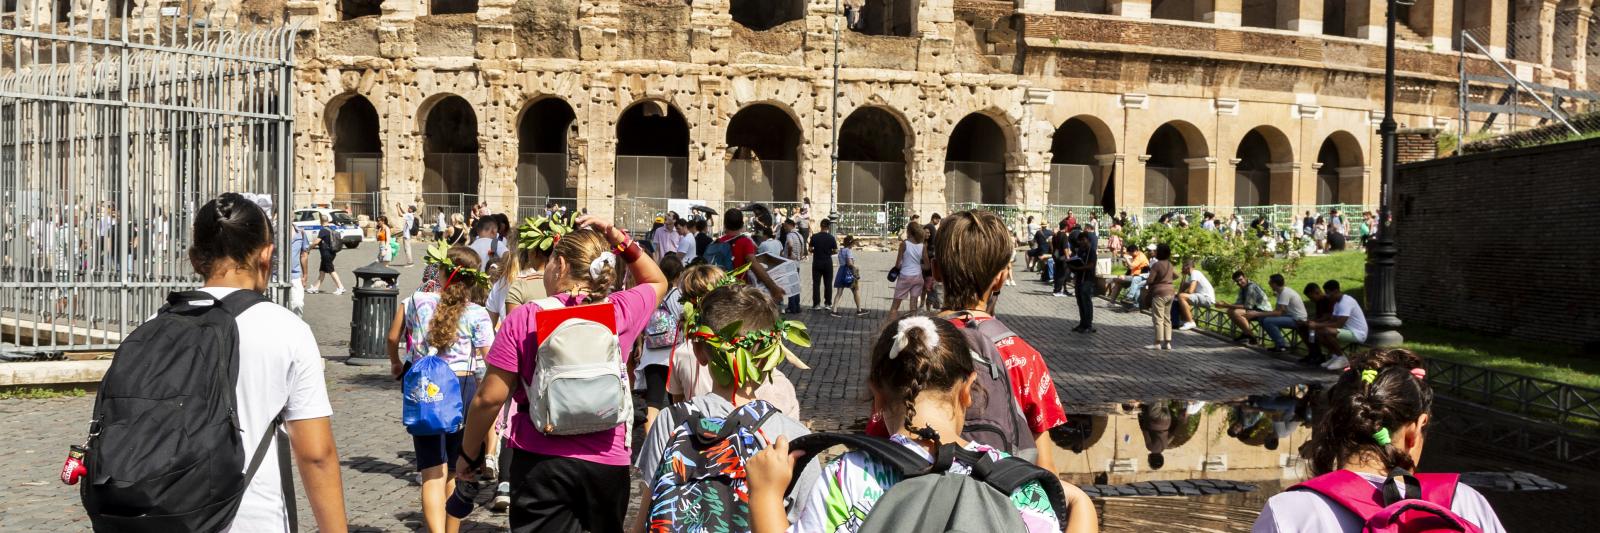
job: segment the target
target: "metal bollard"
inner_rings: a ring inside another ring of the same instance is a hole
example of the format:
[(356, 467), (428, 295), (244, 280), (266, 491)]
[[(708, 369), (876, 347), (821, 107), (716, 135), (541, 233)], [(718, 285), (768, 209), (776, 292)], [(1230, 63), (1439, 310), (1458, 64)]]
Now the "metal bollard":
[[(387, 350), (387, 335), (396, 311), (398, 290), (397, 285), (400, 272), (375, 263), (354, 270), (358, 285), (353, 290), (353, 300), (350, 342), (350, 356), (345, 362), (351, 365), (383, 365), (388, 363)], [(379, 281), (383, 282), (382, 288), (374, 285)]]

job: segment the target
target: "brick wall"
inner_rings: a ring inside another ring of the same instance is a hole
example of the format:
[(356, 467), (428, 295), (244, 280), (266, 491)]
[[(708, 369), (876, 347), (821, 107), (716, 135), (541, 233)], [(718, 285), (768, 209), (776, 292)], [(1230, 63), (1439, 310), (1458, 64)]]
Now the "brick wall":
[(1576, 345), (1600, 343), (1600, 218), (1600, 139), (1440, 159), (1404, 165), (1398, 169), (1395, 186), (1395, 234), (1399, 250), (1396, 295), (1401, 319), (1514, 337)]
[(1397, 148), (1397, 164), (1403, 164), (1431, 160), (1438, 157), (1436, 138), (1440, 130), (1429, 128), (1418, 128), (1414, 129), (1402, 129), (1398, 131), (1396, 136)]

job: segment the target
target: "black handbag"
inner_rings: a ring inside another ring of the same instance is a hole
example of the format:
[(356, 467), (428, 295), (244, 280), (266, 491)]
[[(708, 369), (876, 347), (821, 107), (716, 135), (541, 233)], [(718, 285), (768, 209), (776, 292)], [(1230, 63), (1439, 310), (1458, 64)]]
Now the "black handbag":
[(888, 272), (887, 279), (891, 282), (895, 282), (898, 278), (900, 274), (900, 267), (897, 266), (892, 268)]

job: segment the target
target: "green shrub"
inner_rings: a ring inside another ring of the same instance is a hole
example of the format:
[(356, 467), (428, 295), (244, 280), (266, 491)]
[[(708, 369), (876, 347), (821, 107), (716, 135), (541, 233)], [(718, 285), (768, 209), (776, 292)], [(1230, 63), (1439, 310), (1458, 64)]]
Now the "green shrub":
[[(1191, 226), (1186, 228), (1161, 224), (1150, 224), (1129, 230), (1122, 230), (1121, 235), (1128, 246), (1143, 248), (1152, 243), (1166, 243), (1172, 250), (1174, 263), (1180, 265), (1186, 260), (1193, 259), (1201, 270), (1212, 280), (1228, 280), (1234, 271), (1242, 271), (1253, 278), (1275, 255), (1268, 252), (1263, 241), (1250, 235), (1238, 236)], [(1292, 252), (1298, 248), (1292, 243), (1281, 243), (1277, 249), (1288, 252), (1280, 267), (1292, 271), (1298, 264), (1298, 253)]]

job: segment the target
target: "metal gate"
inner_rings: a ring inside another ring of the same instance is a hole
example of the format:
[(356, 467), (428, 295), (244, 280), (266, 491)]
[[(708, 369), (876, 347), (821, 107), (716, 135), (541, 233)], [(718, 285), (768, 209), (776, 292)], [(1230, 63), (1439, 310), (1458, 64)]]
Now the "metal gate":
[[(163, 8), (107, 19), (108, 9), (87, 9), (63, 18), (13, 12), (0, 19), (0, 167), (0, 312), (0, 360), (55, 356), (64, 352), (113, 350), (127, 333), (158, 309), (168, 291), (199, 285), (186, 258), (193, 215), (210, 198), (227, 191), (267, 195), (272, 199), (278, 249), (287, 251), (292, 167), (293, 27), (234, 32), (219, 20), (202, 20), (180, 8)], [(271, 293), (282, 296), (287, 264), (280, 252)]]

